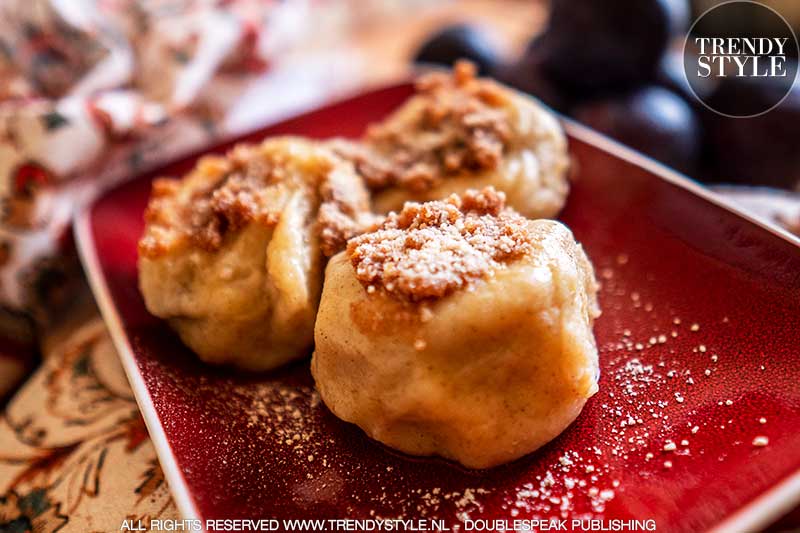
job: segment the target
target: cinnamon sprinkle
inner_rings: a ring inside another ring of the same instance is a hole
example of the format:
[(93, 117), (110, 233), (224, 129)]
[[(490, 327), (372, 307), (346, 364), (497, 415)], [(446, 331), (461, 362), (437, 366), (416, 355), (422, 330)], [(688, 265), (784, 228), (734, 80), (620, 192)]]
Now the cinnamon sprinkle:
[(339, 154), (353, 162), (369, 187), (375, 191), (396, 186), (419, 192), (435, 187), (442, 179), (465, 172), (478, 172), (496, 169), (500, 165), (513, 133), (508, 114), (509, 92), (492, 80), (477, 78), (474, 64), (460, 60), (451, 73), (432, 73), (421, 78), (416, 85), (416, 95), (399, 111), (385, 121), (370, 126), (361, 144), (343, 141), (333, 144), (334, 148)]
[(461, 197), (454, 194), (445, 200), (422, 203), (406, 203), (401, 213), (391, 213), (376, 231), (364, 234), (349, 241), (347, 251), (359, 281), (366, 287), (380, 288), (393, 296), (414, 302), (422, 300), (439, 298), (488, 276), (504, 264), (526, 255), (532, 250), (528, 220), (505, 206), (505, 195), (490, 186), (480, 191), (470, 190)]

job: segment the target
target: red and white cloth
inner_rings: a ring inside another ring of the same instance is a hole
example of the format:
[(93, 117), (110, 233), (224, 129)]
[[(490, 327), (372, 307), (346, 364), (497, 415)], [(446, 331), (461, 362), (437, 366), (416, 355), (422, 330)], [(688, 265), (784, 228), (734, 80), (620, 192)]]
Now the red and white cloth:
[[(41, 277), (58, 270), (58, 262), (69, 240), (64, 237), (76, 204), (122, 177), (135, 175), (146, 167), (247, 128), (309, 97), (309, 85), (329, 91), (336, 83), (321, 83), (306, 71), (299, 79), (300, 89), (288, 91), (290, 101), (269, 88), (268, 73), (280, 71), (282, 59), (320, 27), (312, 20), (342, 20), (335, 15), (343, 8), (336, 2), (305, 0), (4, 0), (0, 5), (0, 245), (0, 308), (25, 311), (47, 304), (48, 294), (40, 294)], [(260, 88), (259, 109), (237, 110), (236, 105), (255, 85)]]

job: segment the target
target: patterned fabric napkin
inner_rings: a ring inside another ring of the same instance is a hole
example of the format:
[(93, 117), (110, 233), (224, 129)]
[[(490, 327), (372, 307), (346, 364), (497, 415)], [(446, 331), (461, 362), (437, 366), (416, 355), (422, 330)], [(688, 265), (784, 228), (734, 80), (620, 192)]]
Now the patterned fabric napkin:
[(7, 0), (0, 4), (0, 247), (0, 304), (8, 309), (34, 310), (46, 306), (52, 296), (40, 288), (65, 265), (54, 263), (70, 244), (64, 235), (75, 205), (111, 182), (146, 166), (208, 143), (211, 139), (231, 133), (223, 118), (253, 77), (271, 68), (273, 62), (303, 37), (311, 4), (307, 1), (229, 0), (208, 1), (176, 0), (111, 1), (95, 0)]
[(116, 353), (102, 321), (90, 302), (70, 310), (80, 316), (63, 327), (63, 333), (52, 336), (46, 344), (45, 362), (25, 384), (7, 407), (0, 421), (0, 532), (66, 532), (119, 531), (123, 519), (141, 520), (146, 525), (152, 519), (179, 519), (152, 445)]
[[(338, 40), (367, 15), (391, 14), (384, 0), (361, 2), (356, 11), (348, 0), (5, 0), (0, 3), (0, 402), (35, 363), (38, 338), (73, 296), (82, 278), (68, 226), (76, 207), (119, 180), (139, 174), (143, 170), (290, 113), (353, 87), (359, 82), (352, 58), (325, 42)], [(322, 53), (297, 53), (313, 41)]]

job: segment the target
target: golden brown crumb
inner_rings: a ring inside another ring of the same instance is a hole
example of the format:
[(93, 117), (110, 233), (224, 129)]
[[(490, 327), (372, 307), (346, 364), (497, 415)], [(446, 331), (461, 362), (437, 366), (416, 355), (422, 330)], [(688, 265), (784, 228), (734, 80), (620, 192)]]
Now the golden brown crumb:
[(360, 227), (353, 219), (349, 217), (334, 203), (325, 203), (320, 206), (318, 217), (318, 222), (320, 226), (320, 245), (325, 256), (330, 257), (340, 250), (344, 248), (348, 239), (352, 238), (360, 233)]
[(532, 248), (527, 219), (505, 207), (505, 195), (489, 187), (480, 191), (470, 190), (461, 197), (452, 194), (447, 200), (422, 203), (406, 203), (401, 213), (391, 213), (378, 229), (350, 240), (347, 250), (359, 281), (366, 287), (377, 287), (394, 296), (411, 301), (440, 298), (479, 279), (486, 277), (503, 264), (528, 254)]
[(491, 80), (476, 78), (474, 65), (463, 61), (456, 64), (453, 73), (432, 73), (421, 78), (416, 85), (418, 110), (410, 115), (411, 121), (390, 119), (369, 128), (362, 144), (342, 142), (335, 146), (340, 154), (353, 161), (358, 171), (371, 189), (378, 190), (397, 185), (417, 192), (430, 189), (446, 177), (464, 172), (480, 172), (497, 168), (500, 164), (511, 135), (510, 119), (506, 110), (509, 99), (507, 91)]
[(330, 257), (345, 249), (348, 240), (353, 237), (375, 226), (382, 221), (382, 217), (374, 216), (369, 209), (369, 200), (367, 192), (359, 178), (353, 174), (350, 168), (345, 171), (342, 167), (348, 163), (338, 159), (318, 188), (321, 203), (317, 215), (317, 223), (320, 240), (320, 245), (324, 255)]
[(344, 248), (347, 240), (376, 223), (368, 210), (368, 200), (363, 190), (356, 190), (356, 177), (341, 176), (343, 162), (332, 155), (316, 160), (309, 180), (299, 181), (288, 172), (285, 158), (290, 156), (280, 153), (263, 153), (259, 145), (238, 145), (225, 157), (206, 157), (200, 160), (194, 171), (182, 180), (158, 179), (153, 182), (150, 202), (144, 214), (148, 228), (139, 245), (140, 254), (147, 257), (156, 257), (181, 244), (187, 244), (209, 252), (217, 251), (222, 245), (226, 235), (252, 223), (270, 227), (277, 225), (284, 207), (293, 190), (304, 189), (311, 204), (317, 206), (316, 219), (308, 222), (316, 224), (323, 252), (328, 258)]
[[(207, 251), (214, 251), (220, 247), (225, 235), (252, 222), (273, 226), (279, 221), (280, 206), (277, 198), (269, 198), (264, 193), (269, 182), (281, 181), (282, 176), (280, 167), (259, 157), (256, 146), (240, 145), (233, 149), (227, 157), (207, 157), (199, 161), (193, 173), (184, 180), (157, 179), (153, 184), (150, 202), (145, 212), (145, 218), (149, 229), (139, 244), (140, 255), (155, 257), (169, 250), (170, 245), (182, 241), (188, 241), (191, 245)], [(179, 199), (183, 187), (187, 187), (187, 199)]]
[(377, 225), (383, 217), (374, 216), (366, 211), (354, 213), (349, 204), (335, 201), (326, 201), (321, 204), (317, 218), (320, 240), (320, 246), (324, 255), (330, 257), (345, 249), (348, 240)]

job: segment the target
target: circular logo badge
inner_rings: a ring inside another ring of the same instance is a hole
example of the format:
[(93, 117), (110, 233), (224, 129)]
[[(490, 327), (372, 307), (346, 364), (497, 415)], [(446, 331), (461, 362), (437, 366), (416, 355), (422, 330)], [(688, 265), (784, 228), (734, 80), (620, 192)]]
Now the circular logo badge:
[[(683, 53), (684, 70), (688, 83), (697, 99), (710, 110), (727, 117), (744, 118), (761, 115), (776, 107), (789, 93), (797, 78), (800, 47), (792, 28), (780, 14), (771, 8), (751, 0), (733, 0), (716, 5), (705, 12), (692, 25), (685, 41)], [(743, 94), (758, 94), (757, 98), (712, 98), (713, 88), (722, 84), (740, 84)]]

